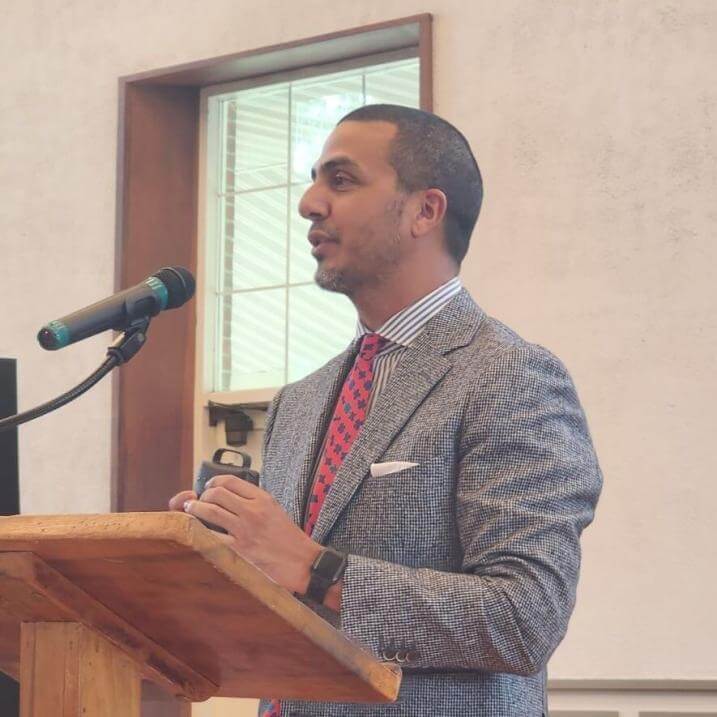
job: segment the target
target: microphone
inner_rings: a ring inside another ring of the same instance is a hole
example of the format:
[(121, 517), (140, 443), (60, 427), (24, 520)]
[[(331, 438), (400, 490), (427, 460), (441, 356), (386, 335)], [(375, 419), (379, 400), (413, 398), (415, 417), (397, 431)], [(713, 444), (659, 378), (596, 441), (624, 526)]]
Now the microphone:
[(195, 289), (195, 279), (189, 271), (181, 267), (164, 267), (136, 286), (121, 291), (109, 297), (61, 318), (50, 322), (41, 328), (37, 336), (40, 345), (47, 350), (57, 350), (76, 342), (110, 329), (121, 331), (128, 329), (136, 320), (152, 317), (164, 310), (176, 308), (182, 305), (193, 296)]

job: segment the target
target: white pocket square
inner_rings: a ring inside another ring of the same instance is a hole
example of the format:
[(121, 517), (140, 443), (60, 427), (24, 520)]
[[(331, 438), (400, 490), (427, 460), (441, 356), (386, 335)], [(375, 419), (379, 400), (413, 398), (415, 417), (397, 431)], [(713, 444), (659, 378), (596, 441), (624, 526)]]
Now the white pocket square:
[(396, 461), (390, 461), (392, 462), (376, 463), (371, 464), (370, 469), (370, 475), (373, 477), (379, 477), (384, 476), (417, 466), (420, 464), (414, 462)]

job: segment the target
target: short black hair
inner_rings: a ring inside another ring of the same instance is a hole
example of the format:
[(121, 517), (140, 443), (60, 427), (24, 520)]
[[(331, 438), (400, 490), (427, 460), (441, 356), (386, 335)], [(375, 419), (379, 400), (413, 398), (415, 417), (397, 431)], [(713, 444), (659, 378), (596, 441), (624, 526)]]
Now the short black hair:
[(374, 104), (363, 106), (345, 115), (338, 124), (347, 121), (382, 121), (394, 124), (398, 130), (391, 146), (389, 161), (397, 174), (399, 186), (405, 191), (414, 191), (431, 188), (441, 189), (447, 197), (447, 208), (444, 223), (447, 248), (459, 265), (468, 251), (470, 238), (479, 214), (483, 196), (482, 179), (478, 165), (468, 142), (461, 132), (445, 120), (429, 112), (403, 106), (387, 104)]

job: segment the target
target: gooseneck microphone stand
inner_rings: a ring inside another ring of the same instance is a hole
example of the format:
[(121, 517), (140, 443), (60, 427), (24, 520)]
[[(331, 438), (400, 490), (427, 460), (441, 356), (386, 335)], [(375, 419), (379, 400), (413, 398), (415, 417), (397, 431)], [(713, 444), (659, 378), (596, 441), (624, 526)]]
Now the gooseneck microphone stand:
[(133, 321), (126, 330), (122, 332), (107, 350), (107, 358), (94, 372), (78, 385), (60, 396), (27, 411), (0, 420), (0, 431), (6, 430), (45, 415), (67, 404), (82, 395), (96, 384), (116, 367), (128, 362), (137, 354), (146, 341), (147, 330), (150, 322), (150, 317), (142, 317)]

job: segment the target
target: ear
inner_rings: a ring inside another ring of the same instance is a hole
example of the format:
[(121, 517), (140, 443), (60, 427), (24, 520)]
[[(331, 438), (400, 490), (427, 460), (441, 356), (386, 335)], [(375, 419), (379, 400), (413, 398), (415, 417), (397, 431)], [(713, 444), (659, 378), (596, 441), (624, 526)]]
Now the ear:
[(430, 233), (442, 224), (447, 208), (447, 198), (444, 192), (436, 188), (429, 188), (418, 193), (417, 198), (418, 205), (411, 228), (414, 237), (419, 237)]

